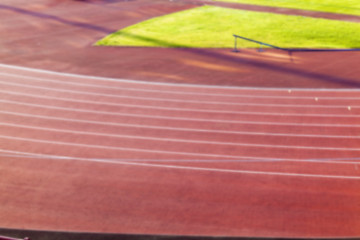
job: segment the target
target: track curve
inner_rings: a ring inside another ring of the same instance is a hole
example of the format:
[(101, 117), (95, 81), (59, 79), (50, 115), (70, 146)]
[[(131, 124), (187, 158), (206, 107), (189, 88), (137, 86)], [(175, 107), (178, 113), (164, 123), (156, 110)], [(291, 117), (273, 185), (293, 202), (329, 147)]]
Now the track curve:
[[(214, 236), (288, 237), (358, 237), (360, 233), (360, 169), (360, 123), (360, 109), (359, 70), (354, 66), (359, 60), (359, 52), (335, 53), (301, 53), (291, 56), (272, 51), (258, 53), (250, 49), (236, 55), (227, 49), (208, 50), (112, 48), (95, 48), (90, 45), (105, 34), (122, 27), (155, 16), (193, 7), (198, 3), (162, 1), (89, 1), (85, 3), (69, 1), (5, 1), (0, 6), (1, 32), (0, 97), (0, 172), (2, 181), (0, 187), (0, 226), (7, 228), (88, 232)], [(124, 79), (144, 79), (138, 81)]]
[[(1, 165), (7, 194), (0, 197), (2, 215), (7, 217), (2, 222), (2, 227), (59, 230), (156, 234), (230, 236), (339, 237), (358, 235), (359, 194), (357, 190), (360, 184), (359, 165), (359, 90), (324, 90), (217, 87), (193, 85), (163, 84), (57, 73), (4, 65), (0, 65), (1, 97), (0, 101)], [(44, 222), (43, 214), (53, 213)], [(15, 183), (16, 189), (9, 189)], [(18, 196), (26, 195), (26, 200)]]

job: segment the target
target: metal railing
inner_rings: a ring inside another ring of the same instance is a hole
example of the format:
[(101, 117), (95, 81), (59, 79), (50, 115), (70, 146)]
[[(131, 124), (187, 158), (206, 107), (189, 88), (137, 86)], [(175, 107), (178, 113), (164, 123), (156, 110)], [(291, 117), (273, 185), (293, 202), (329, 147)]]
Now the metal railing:
[(251, 39), (241, 36), (234, 34), (233, 33), (234, 39), (234, 47), (233, 52), (239, 52), (239, 50), (237, 48), (237, 40), (238, 38), (255, 43), (260, 44), (260, 49), (257, 51), (264, 51), (263, 48), (263, 46), (265, 46), (280, 50), (285, 51), (286, 51), (290, 54), (292, 54), (292, 52), (333, 52), (352, 51), (360, 51), (360, 49), (359, 48), (349, 49), (325, 49), (301, 48), (283, 48), (266, 43), (259, 41)]
[(259, 51), (263, 51), (263, 46), (267, 46), (272, 48), (285, 51), (289, 51), (289, 49), (279, 47), (266, 43), (258, 41), (244, 37), (234, 34), (233, 33), (234, 39), (234, 47), (233, 52), (239, 52), (239, 50), (237, 48), (237, 40), (238, 38), (252, 42), (259, 44), (260, 44), (260, 48)]

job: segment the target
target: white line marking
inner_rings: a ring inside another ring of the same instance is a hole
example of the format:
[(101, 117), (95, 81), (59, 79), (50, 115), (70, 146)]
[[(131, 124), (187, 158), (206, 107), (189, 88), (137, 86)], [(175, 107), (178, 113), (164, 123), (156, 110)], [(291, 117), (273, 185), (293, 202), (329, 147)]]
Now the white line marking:
[[(30, 72), (33, 73), (37, 73), (50, 74), (59, 76), (79, 78), (84, 78), (101, 81), (123, 82), (138, 85), (166, 86), (175, 87), (203, 88), (212, 90), (216, 89), (231, 90), (245, 90), (268, 91), (278, 91), (282, 92), (286, 91), (289, 87), (283, 88), (275, 88), (253, 87), (226, 86), (225, 86), (194, 84), (173, 83), (153, 82), (137, 80), (122, 79), (116, 78), (110, 78), (93, 76), (76, 74), (70, 73), (62, 73), (53, 71), (38, 69), (24, 67), (4, 64), (0, 64), (0, 68), (1, 67), (8, 69), (12, 69)], [(321, 88), (317, 89), (311, 88), (290, 88), (294, 91), (303, 92), (353, 92), (360, 93), (360, 89), (354, 89), (346, 88), (338, 89), (340, 88), (329, 89)]]
[[(145, 167), (160, 168), (181, 170), (194, 171), (201, 171), (212, 172), (241, 174), (260, 175), (276, 176), (287, 177), (293, 177), (316, 178), (335, 179), (348, 180), (359, 180), (360, 176), (353, 176), (333, 175), (311, 174), (292, 173), (280, 172), (253, 171), (245, 170), (222, 169), (218, 168), (193, 167), (185, 166), (167, 165), (159, 164), (137, 163), (125, 161), (119, 161), (99, 159), (90, 158), (68, 157), (52, 155), (47, 155), (53, 160), (65, 160), (72, 161), (74, 160), (79, 161), (94, 162), (114, 164), (127, 165), (141, 167)], [(33, 156), (47, 156), (42, 154), (33, 154)], [(7, 152), (12, 152), (10, 151), (0, 149), (0, 151)], [(26, 152), (21, 154), (26, 155)]]
[[(336, 158), (330, 159), (332, 158), (326, 159), (299, 159), (277, 158), (271, 158), (255, 157), (243, 156), (236, 159), (212, 159), (214, 160), (206, 159), (157, 159), (159, 158), (153, 159), (145, 159), (147, 158), (139, 159), (131, 159), (109, 158), (100, 158), (103, 160), (109, 160), (139, 162), (161, 162), (161, 163), (165, 162), (186, 163), (267, 163), (290, 162), (294, 162), (304, 164), (314, 164), (312, 163), (321, 164), (335, 164), (356, 165), (360, 165), (360, 158)], [(0, 157), (17, 157), (21, 158), (25, 157), (21, 155), (7, 154), (1, 154), (0, 152)], [(45, 155), (47, 158), (52, 155)], [(68, 156), (62, 158), (72, 158)], [(31, 156), (26, 156), (27, 159)], [(24, 153), (22, 152), (16, 152), (19, 153)]]
[[(311, 96), (288, 96), (290, 95), (282, 96), (271, 95), (237, 94), (230, 94), (210, 93), (206, 93), (191, 91), (177, 91), (163, 90), (143, 89), (139, 88), (123, 87), (105, 86), (102, 84), (94, 84), (74, 82), (56, 80), (45, 78), (27, 76), (16, 74), (4, 73), (0, 72), (0, 76), (4, 76), (11, 77), (33, 80), (41, 82), (47, 82), (56, 83), (64, 85), (69, 85), (85, 87), (94, 87), (100, 89), (123, 90), (139, 92), (160, 93), (165, 93), (181, 95), (187, 95), (208, 96), (234, 98), (245, 98), (268, 99), (294, 99), (309, 100), (314, 98)], [(323, 96), (325, 97), (321, 97), (322, 100), (360, 100), (360, 97), (327, 97)]]
[(10, 136), (0, 135), (0, 138), (4, 139), (22, 141), (29, 142), (42, 143), (49, 144), (66, 146), (79, 147), (91, 148), (102, 149), (112, 150), (119, 151), (131, 151), (135, 152), (152, 153), (161, 154), (180, 155), (191, 156), (215, 158), (226, 158), (239, 159), (239, 156), (212, 154), (204, 154), (180, 152), (171, 151), (153, 150), (136, 148), (122, 147), (107, 146), (103, 146), (88, 144), (71, 143), (67, 142), (55, 141), (45, 140), (33, 139), (17, 137)]
[(315, 117), (348, 118), (360, 118), (360, 115), (352, 115), (346, 114), (348, 115), (338, 114), (318, 114), (296, 113), (289, 113), (257, 112), (239, 111), (235, 110), (233, 111), (219, 110), (203, 109), (195, 108), (190, 108), (168, 107), (162, 107), (149, 105), (127, 104), (122, 103), (100, 102), (85, 100), (79, 100), (71, 98), (51, 97), (39, 95), (18, 92), (10, 91), (4, 91), (0, 90), (0, 93), (3, 93), (5, 95), (25, 96), (39, 99), (56, 100), (70, 102), (90, 104), (94, 105), (109, 106), (113, 106), (117, 107), (122, 106), (127, 107), (147, 109), (156, 109), (170, 111), (181, 111), (210, 113), (214, 113), (245, 115), (250, 115), (273, 116), (279, 116), (283, 117), (290, 116)]
[(232, 173), (242, 174), (261, 175), (279, 176), (288, 177), (299, 177), (316, 178), (339, 179), (355, 180), (359, 180), (360, 178), (359, 176), (349, 176), (331, 175), (309, 174), (292, 173), (272, 172), (257, 171), (243, 170), (233, 170), (229, 169), (209, 168), (199, 167), (177, 166), (171, 165), (153, 164), (143, 163), (121, 162), (117, 163), (120, 164), (145, 167), (165, 168), (170, 169), (186, 170), (201, 171), (211, 172)]
[(19, 116), (31, 118), (38, 118), (42, 119), (69, 122), (74, 122), (79, 123), (100, 125), (107, 126), (128, 127), (150, 129), (166, 130), (175, 131), (195, 132), (206, 133), (215, 133), (237, 135), (244, 135), (267, 136), (292, 137), (320, 138), (350, 139), (360, 139), (360, 136), (335, 135), (326, 135), (304, 134), (290, 134), (282, 133), (260, 132), (236, 131), (217, 130), (211, 129), (205, 129), (185, 128), (177, 127), (155, 126), (151, 125), (129, 124), (123, 123), (105, 122), (85, 120), (72, 119), (66, 118), (53, 117), (40, 115), (28, 114), (12, 112), (4, 111), (0, 110), (0, 114), (7, 115)]
[[(277, 104), (247, 103), (249, 102), (240, 103), (216, 101), (202, 101), (179, 99), (160, 98), (150, 97), (137, 97), (131, 94), (127, 96), (126, 95), (106, 94), (94, 92), (79, 91), (71, 90), (57, 89), (45, 87), (34, 86), (26, 84), (21, 84), (8, 81), (1, 81), (0, 79), (0, 84), (23, 87), (33, 89), (39, 89), (49, 91), (64, 93), (68, 93), (80, 95), (86, 95), (94, 97), (94, 96), (109, 97), (119, 99), (131, 99), (151, 101), (165, 102), (184, 103), (198, 104), (217, 105), (242, 106), (247, 106), (270, 107), (293, 108), (316, 108), (323, 109), (321, 108), (332, 109), (338, 109), (347, 108), (347, 105), (315, 105), (307, 104), (305, 105), (301, 104), (297, 105), (291, 104)], [(351, 106), (354, 108), (359, 108), (359, 106)]]
[(91, 110), (77, 109), (61, 107), (57, 107), (37, 104), (25, 103), (21, 103), (14, 101), (4, 100), (0, 100), (0, 103), (6, 103), (18, 105), (23, 106), (27, 106), (36, 107), (55, 110), (61, 110), (73, 112), (77, 112), (96, 114), (107, 115), (114, 116), (147, 118), (154, 119), (182, 121), (191, 122), (207, 122), (222, 123), (237, 124), (260, 125), (267, 125), (284, 126), (319, 127), (340, 127), (338, 128), (348, 127), (355, 128), (360, 127), (360, 125), (352, 124), (326, 124), (320, 123), (322, 124), (306, 123), (292, 123), (270, 122), (264, 122), (246, 121), (224, 120), (207, 119), (197, 118), (182, 118), (178, 117), (158, 116), (138, 114), (118, 113)]
[(294, 149), (313, 150), (338, 151), (360, 151), (360, 148), (333, 147), (309, 146), (280, 145), (266, 144), (244, 143), (226, 142), (214, 141), (194, 140), (175, 138), (148, 137), (142, 136), (131, 135), (113, 134), (106, 134), (95, 132), (88, 132), (72, 130), (67, 130), (41, 127), (37, 127), (26, 125), (8, 123), (0, 122), (0, 126), (16, 127), (17, 128), (38, 130), (41, 131), (56, 132), (81, 135), (99, 136), (103, 137), (135, 139), (141, 140), (152, 141), (172, 142), (183, 143), (199, 144), (218, 145), (232, 146), (245, 147), (268, 148), (275, 149), (273, 148), (286, 149)]

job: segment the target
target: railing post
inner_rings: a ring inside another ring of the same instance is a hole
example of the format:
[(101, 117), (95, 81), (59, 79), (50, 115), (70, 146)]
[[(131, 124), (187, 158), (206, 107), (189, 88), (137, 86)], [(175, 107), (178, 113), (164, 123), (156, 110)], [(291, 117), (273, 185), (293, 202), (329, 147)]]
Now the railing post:
[(258, 50), (258, 52), (264, 52), (265, 51), (263, 47), (263, 44), (261, 42), (260, 47)]
[(239, 52), (239, 50), (237, 48), (237, 37), (234, 35), (233, 34), (234, 38), (234, 48), (232, 52)]

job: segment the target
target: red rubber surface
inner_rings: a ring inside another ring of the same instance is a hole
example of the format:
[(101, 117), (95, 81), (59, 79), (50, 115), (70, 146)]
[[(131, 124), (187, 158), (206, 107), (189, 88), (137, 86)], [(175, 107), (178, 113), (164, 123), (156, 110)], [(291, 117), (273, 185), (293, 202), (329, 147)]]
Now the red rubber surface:
[[(184, 2), (152, 1), (77, 2), (40, 0), (20, 3), (8, 0), (1, 3), (1, 51), (0, 80), (0, 172), (2, 181), (0, 187), (0, 226), (6, 228), (149, 234), (273, 237), (358, 237), (360, 233), (360, 205), (359, 134), (360, 93), (357, 87), (359, 70), (354, 67), (359, 59), (358, 52), (296, 53), (292, 58), (275, 51), (261, 53), (245, 50), (238, 54), (225, 50), (141, 49), (133, 48), (91, 48), (91, 43), (108, 32), (147, 18), (196, 6)], [(140, 79), (148, 82), (101, 78), (50, 72), (12, 66), (8, 64), (96, 76)], [(211, 85), (238, 85), (242, 87), (230, 87), (157, 83), (151, 80), (162, 82), (197, 83)]]

